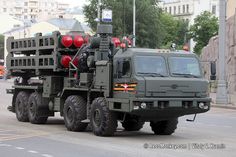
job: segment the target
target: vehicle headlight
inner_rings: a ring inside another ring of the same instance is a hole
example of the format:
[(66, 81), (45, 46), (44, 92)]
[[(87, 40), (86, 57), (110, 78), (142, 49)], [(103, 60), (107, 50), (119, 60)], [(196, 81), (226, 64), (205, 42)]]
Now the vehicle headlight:
[(146, 109), (147, 105), (147, 104), (143, 102), (143, 104), (142, 102), (140, 106), (142, 109)]

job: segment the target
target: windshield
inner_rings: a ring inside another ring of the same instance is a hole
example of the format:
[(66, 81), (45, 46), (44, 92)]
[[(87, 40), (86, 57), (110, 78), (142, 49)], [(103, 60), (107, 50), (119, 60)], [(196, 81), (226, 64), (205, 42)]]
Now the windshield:
[(199, 63), (197, 59), (192, 57), (170, 57), (169, 59), (170, 69), (171, 75), (187, 77), (201, 77), (201, 75), (199, 67)]
[(167, 72), (165, 60), (163, 57), (159, 56), (136, 56), (135, 59), (135, 64), (136, 74), (141, 75), (145, 75), (162, 76), (166, 76), (167, 74)]

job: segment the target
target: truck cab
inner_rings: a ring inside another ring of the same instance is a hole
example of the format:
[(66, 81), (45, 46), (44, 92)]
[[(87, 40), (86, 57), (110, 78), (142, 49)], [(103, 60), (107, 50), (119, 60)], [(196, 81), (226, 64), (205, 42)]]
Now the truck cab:
[(131, 115), (134, 115), (138, 117), (143, 121), (153, 121), (166, 120), (179, 117), (184, 115), (200, 113), (208, 111), (210, 108), (210, 102), (211, 100), (208, 95), (208, 80), (204, 79), (200, 66), (200, 62), (197, 56), (191, 53), (173, 52), (166, 50), (135, 48), (128, 48), (130, 49), (118, 51), (114, 58), (114, 89), (113, 98), (109, 99), (111, 103), (110, 109), (116, 111), (124, 111)]

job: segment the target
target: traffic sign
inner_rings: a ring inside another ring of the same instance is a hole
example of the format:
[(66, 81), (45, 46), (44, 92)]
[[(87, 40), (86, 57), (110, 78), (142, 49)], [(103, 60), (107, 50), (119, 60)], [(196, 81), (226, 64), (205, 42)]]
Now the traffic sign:
[(106, 10), (102, 10), (102, 21), (105, 22), (112, 22), (112, 10), (104, 9)]

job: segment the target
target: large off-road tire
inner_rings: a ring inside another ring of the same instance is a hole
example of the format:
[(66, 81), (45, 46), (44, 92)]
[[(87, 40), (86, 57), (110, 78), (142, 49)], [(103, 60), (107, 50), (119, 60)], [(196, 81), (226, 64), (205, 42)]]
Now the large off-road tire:
[(145, 122), (141, 121), (137, 119), (127, 119), (129, 120), (124, 120), (126, 121), (122, 122), (122, 127), (127, 131), (139, 131), (142, 127), (143, 129), (143, 126)]
[(18, 93), (16, 97), (15, 104), (15, 111), (17, 120), (23, 122), (27, 122), (29, 121), (28, 114), (28, 104), (27, 104), (29, 97), (29, 93), (25, 92), (26, 91), (22, 91)]
[(107, 102), (104, 97), (99, 97), (94, 100), (91, 107), (91, 117), (90, 121), (94, 134), (98, 136), (112, 136), (116, 130), (117, 126), (117, 120), (116, 115), (115, 113), (110, 111), (108, 107)]
[(171, 135), (176, 130), (178, 122), (178, 118), (174, 118), (172, 119), (171, 119), (163, 121), (154, 122), (150, 122), (150, 126), (151, 126), (153, 132), (157, 135)]
[(81, 97), (76, 95), (72, 95), (67, 98), (65, 102), (63, 111), (64, 113), (64, 119), (65, 125), (67, 129), (67, 130), (72, 131), (84, 131), (87, 127), (87, 125), (89, 124), (80, 122), (85, 119), (86, 119), (86, 101)]
[(36, 92), (35, 92), (31, 94), (29, 98), (28, 105), (28, 109), (29, 121), (33, 124), (45, 124), (47, 122), (48, 116), (41, 116), (41, 113), (39, 112), (42, 112), (41, 108), (43, 105), (42, 99), (42, 95), (40, 93)]

